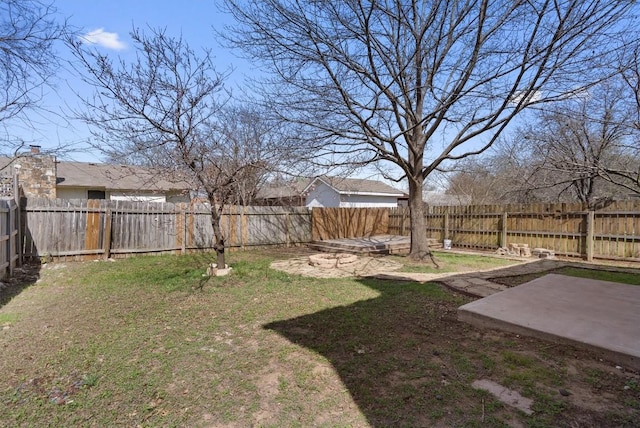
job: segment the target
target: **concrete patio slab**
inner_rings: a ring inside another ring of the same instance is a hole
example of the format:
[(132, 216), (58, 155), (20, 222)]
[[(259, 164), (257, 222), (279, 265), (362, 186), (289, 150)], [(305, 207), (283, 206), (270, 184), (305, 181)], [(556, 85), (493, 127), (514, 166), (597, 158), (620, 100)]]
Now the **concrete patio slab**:
[(458, 310), (458, 319), (483, 327), (496, 328), (562, 343), (568, 343), (586, 348), (620, 365), (640, 370), (640, 286), (636, 286), (553, 274), (549, 274), (532, 281), (489, 296), (462, 306)]

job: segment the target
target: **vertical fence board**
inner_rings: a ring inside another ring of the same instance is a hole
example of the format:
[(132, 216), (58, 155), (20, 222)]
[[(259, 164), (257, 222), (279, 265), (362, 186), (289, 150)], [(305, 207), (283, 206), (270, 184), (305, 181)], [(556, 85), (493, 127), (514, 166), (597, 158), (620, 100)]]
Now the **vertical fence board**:
[(19, 206), (14, 199), (0, 199), (0, 280), (12, 275), (15, 268), (21, 264), (20, 244), (19, 241), (20, 235), (19, 231), (20, 223), (20, 211)]
[(9, 275), (10, 257), (9, 245), (10, 239), (10, 231), (11, 227), (10, 220), (10, 208), (8, 200), (0, 200), (0, 280)]

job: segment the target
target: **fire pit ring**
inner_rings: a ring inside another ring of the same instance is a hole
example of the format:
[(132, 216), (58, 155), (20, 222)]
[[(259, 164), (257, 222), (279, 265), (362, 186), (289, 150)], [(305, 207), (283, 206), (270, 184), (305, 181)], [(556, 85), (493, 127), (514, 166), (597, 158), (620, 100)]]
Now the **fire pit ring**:
[(358, 255), (343, 253), (324, 253), (322, 254), (315, 254), (309, 256), (309, 265), (316, 267), (325, 269), (336, 268), (342, 268), (347, 267), (356, 263), (358, 259)]

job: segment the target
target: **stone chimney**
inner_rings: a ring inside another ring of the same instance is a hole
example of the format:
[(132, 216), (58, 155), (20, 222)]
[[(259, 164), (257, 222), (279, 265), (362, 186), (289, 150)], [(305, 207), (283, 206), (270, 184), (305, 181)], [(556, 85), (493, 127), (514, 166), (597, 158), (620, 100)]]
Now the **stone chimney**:
[(56, 195), (57, 173), (57, 165), (55, 156), (40, 154), (40, 146), (32, 145), (29, 152), (16, 159), (14, 165), (18, 172), (18, 178), (20, 187), (25, 197), (30, 198), (43, 198), (54, 199), (58, 196)]

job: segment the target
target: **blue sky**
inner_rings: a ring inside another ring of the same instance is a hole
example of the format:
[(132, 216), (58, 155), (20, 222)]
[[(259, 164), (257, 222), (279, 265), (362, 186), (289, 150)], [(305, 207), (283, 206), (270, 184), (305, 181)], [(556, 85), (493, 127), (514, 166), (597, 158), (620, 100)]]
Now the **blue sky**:
[[(213, 28), (222, 29), (230, 17), (219, 11), (213, 0), (114, 0), (102, 2), (75, 0), (54, 0), (60, 20), (67, 18), (69, 24), (105, 53), (126, 58), (133, 51), (129, 33), (134, 26), (140, 28), (165, 28), (169, 35), (183, 37), (193, 49), (208, 48), (212, 50), (218, 71), (235, 69), (225, 84), (232, 89), (242, 84), (245, 75), (255, 72), (251, 66), (218, 43)], [(28, 144), (40, 144), (45, 150), (73, 144), (74, 149), (61, 154), (62, 159), (84, 161), (100, 161), (97, 154), (88, 152), (83, 143), (90, 137), (85, 124), (72, 121), (68, 122), (65, 118), (70, 108), (79, 106), (74, 90), (85, 90), (78, 78), (69, 71), (70, 67), (59, 71), (54, 89), (50, 89), (43, 100), (43, 107), (52, 113), (31, 113), (31, 124), (25, 126), (12, 122), (9, 130), (13, 139), (24, 141)], [(66, 61), (72, 58), (63, 44), (57, 47), (58, 54)]]

